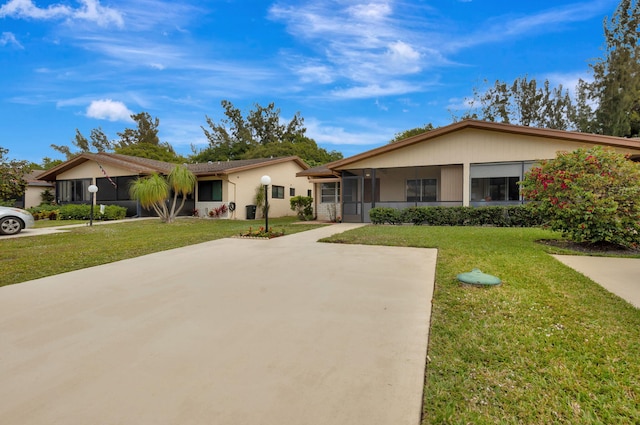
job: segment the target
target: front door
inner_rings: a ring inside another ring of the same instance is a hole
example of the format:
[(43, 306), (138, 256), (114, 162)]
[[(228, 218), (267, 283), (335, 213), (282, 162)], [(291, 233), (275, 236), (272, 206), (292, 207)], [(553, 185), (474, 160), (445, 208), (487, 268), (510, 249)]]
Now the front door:
[(352, 222), (359, 223), (363, 222), (362, 211), (362, 177), (358, 176), (344, 176), (342, 180), (342, 202), (343, 200), (342, 211), (343, 216), (342, 218), (344, 222)]

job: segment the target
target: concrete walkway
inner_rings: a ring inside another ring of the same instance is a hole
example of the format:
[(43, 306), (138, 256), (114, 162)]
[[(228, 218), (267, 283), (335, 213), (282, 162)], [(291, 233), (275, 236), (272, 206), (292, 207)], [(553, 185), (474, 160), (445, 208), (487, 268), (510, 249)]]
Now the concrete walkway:
[(420, 424), (425, 362), (437, 250), (315, 243), (316, 239), (359, 226), (340, 224), (271, 240), (223, 239), (0, 288), (0, 425), (54, 425), (118, 424), (123, 425), (268, 424)]
[(637, 308), (640, 308), (640, 259), (632, 258), (621, 258), (603, 257), (560, 255), (552, 255), (558, 260), (593, 280), (609, 291), (617, 295), (633, 305)]

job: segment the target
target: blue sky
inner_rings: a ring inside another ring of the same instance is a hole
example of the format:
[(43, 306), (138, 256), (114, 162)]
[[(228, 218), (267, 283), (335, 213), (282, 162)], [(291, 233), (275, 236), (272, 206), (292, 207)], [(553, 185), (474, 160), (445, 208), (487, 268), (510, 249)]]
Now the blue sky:
[(325, 148), (349, 156), (387, 143), (396, 133), (430, 123), (440, 127), (452, 122), (450, 111), (465, 112), (465, 101), (485, 79), (509, 81), (524, 76), (572, 88), (579, 77), (589, 79), (589, 63), (602, 54), (604, 17), (612, 15), (619, 0), (539, 0), (532, 2), (505, 0), (362, 0), (254, 1), (234, 0), (188, 1), (132, 0), (0, 0), (0, 146), (9, 149), (9, 158), (39, 162), (43, 157), (62, 158), (50, 145), (70, 145), (77, 127), (87, 138), (93, 128), (101, 127), (110, 138), (117, 139), (116, 132), (134, 126), (128, 115), (144, 111), (160, 119), (160, 137), (185, 155), (191, 152), (190, 146), (207, 146), (201, 126), (206, 126), (205, 115), (218, 122), (224, 117), (220, 102), (226, 98), (246, 114), (257, 103), (264, 106), (273, 101), (285, 120), (300, 112), (309, 136)]

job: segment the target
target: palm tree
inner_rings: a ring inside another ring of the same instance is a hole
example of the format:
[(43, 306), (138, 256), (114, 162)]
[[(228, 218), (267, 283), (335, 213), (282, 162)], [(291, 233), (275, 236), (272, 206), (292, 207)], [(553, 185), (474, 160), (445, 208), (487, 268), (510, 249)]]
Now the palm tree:
[[(136, 179), (132, 184), (130, 190), (132, 198), (137, 199), (142, 207), (147, 208), (152, 208), (164, 223), (172, 223), (183, 208), (188, 194), (192, 193), (197, 179), (194, 174), (182, 165), (176, 165), (166, 178), (155, 173), (147, 177)], [(173, 193), (173, 200), (170, 209), (166, 202), (170, 195), (171, 190)], [(178, 196), (183, 197), (180, 204), (177, 208)]]

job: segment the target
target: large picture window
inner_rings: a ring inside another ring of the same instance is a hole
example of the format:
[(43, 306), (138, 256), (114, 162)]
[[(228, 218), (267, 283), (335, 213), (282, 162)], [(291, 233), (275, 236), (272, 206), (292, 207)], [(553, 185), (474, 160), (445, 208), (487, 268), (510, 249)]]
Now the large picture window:
[(437, 179), (409, 179), (406, 184), (406, 198), (407, 202), (433, 202), (437, 201)]
[(198, 181), (198, 201), (211, 201), (220, 202), (223, 200), (222, 187), (222, 180), (212, 180), (208, 181)]
[(471, 181), (471, 197), (472, 201), (519, 201), (519, 188), (517, 184), (521, 177), (488, 177), (486, 178), (473, 178)]
[(339, 182), (334, 182), (330, 183), (321, 183), (321, 203), (337, 203), (339, 200)]
[(96, 184), (99, 190), (96, 195), (97, 201), (118, 201), (131, 200), (130, 192), (129, 190), (132, 182), (138, 178), (138, 176), (121, 176), (117, 177), (111, 177), (111, 181), (107, 178), (96, 178)]
[(91, 201), (91, 195), (88, 191), (88, 188), (91, 184), (91, 179), (78, 179), (74, 180), (61, 180), (56, 182), (56, 194), (58, 203), (70, 203), (74, 202), (78, 203)]

